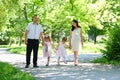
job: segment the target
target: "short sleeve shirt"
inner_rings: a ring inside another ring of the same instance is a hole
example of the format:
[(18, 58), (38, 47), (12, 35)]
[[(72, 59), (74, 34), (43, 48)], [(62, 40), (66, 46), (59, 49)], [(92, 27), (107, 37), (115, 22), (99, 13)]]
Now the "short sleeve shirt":
[(40, 37), (40, 33), (43, 32), (42, 25), (38, 24), (38, 25), (32, 23), (34, 22), (32, 22), (30, 23), (29, 23), (26, 29), (27, 31), (28, 29), (28, 33), (27, 38), (30, 39), (39, 39)]

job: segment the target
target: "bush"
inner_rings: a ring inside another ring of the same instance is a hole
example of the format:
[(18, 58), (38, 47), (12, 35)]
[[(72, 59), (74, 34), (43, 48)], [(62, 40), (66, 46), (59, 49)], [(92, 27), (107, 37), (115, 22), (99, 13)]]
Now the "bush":
[(23, 72), (18, 69), (7, 63), (0, 62), (0, 80), (36, 80), (28, 73)]
[(105, 50), (102, 50), (102, 52), (105, 58), (112, 61), (112, 60), (119, 61), (120, 61), (120, 26), (115, 26), (115, 29), (114, 27), (111, 31), (110, 29), (108, 36), (109, 35), (108, 39), (104, 42), (106, 43)]
[(109, 60), (104, 57), (100, 57), (102, 58), (98, 58), (90, 62), (96, 63), (107, 64), (117, 65), (120, 65), (120, 61), (113, 60)]

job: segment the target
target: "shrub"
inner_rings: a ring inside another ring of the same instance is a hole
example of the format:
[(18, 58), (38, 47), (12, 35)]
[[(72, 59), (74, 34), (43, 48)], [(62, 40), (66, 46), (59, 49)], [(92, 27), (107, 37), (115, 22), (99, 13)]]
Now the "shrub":
[(113, 60), (120, 61), (120, 26), (116, 26), (111, 30), (110, 30), (108, 35), (109, 35), (108, 39), (104, 42), (106, 43), (105, 50), (102, 50), (103, 55), (106, 59), (111, 60)]
[(9, 64), (8, 63), (0, 62), (0, 80), (35, 80), (31, 75), (31, 74), (24, 72), (23, 72)]

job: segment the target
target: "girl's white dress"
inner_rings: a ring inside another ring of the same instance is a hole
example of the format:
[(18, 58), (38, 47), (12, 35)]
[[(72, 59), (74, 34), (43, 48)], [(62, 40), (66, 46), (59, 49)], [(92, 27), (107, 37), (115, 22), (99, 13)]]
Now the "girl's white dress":
[(81, 31), (81, 28), (76, 28), (78, 29), (74, 29), (74, 31), (72, 31), (71, 44), (72, 51), (81, 51), (82, 50), (81, 39), (80, 35)]
[(58, 46), (58, 50), (56, 50), (56, 53), (57, 57), (66, 57), (67, 53), (65, 47), (65, 46), (61, 41)]
[[(50, 42), (45, 42), (44, 46), (43, 47), (43, 57), (51, 57), (52, 53), (52, 46)], [(48, 51), (46, 51), (46, 47), (47, 49), (46, 44), (48, 47)]]

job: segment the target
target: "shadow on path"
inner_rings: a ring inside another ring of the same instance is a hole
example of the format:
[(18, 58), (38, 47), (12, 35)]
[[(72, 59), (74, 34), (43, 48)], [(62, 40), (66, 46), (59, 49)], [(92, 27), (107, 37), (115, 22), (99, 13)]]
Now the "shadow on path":
[(60, 66), (58, 66), (56, 62), (56, 58), (54, 55), (51, 59), (50, 66), (46, 67), (45, 65), (46, 63), (46, 59), (44, 59), (40, 56), (38, 59), (38, 65), (41, 67), (37, 68), (33, 68), (31, 63), (30, 68), (26, 69), (24, 68), (25, 64), (25, 55), (16, 54), (12, 54), (8, 52), (4, 51), (5, 49), (0, 50), (0, 61), (11, 63), (13, 65), (23, 71), (30, 72), (36, 79), (37, 80), (120, 80), (120, 67), (118, 66), (107, 65), (99, 64), (90, 63), (90, 61), (96, 58), (101, 57), (101, 54), (79, 54), (79, 65), (77, 66), (73, 66), (73, 55), (68, 55), (67, 60), (69, 61), (68, 64), (64, 64), (62, 61)]

